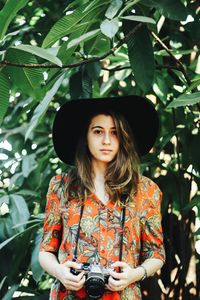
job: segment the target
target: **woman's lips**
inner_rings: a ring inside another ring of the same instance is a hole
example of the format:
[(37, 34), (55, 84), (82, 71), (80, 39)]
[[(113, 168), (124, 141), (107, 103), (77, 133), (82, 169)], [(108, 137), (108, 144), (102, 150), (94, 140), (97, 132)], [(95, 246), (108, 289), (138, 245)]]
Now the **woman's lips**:
[(100, 149), (101, 152), (105, 154), (108, 154), (112, 152), (112, 150), (108, 149)]

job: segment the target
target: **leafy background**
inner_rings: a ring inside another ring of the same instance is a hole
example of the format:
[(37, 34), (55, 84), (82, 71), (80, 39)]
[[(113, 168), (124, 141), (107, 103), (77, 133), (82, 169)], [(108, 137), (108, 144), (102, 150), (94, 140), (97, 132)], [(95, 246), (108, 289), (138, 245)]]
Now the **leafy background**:
[(108, 97), (133, 94), (145, 96), (155, 104), (161, 119), (160, 135), (154, 148), (142, 161), (141, 172), (157, 182), (163, 192), (162, 212), (164, 236), (167, 259), (162, 271), (143, 282), (143, 299), (185, 299), (200, 299), (200, 244), (200, 201), (199, 188), (200, 184), (199, 171), (200, 164), (199, 155), (200, 137), (199, 133), (200, 87), (200, 58), (199, 54), (200, 26), (199, 16), (200, 12), (198, 1), (168, 0), (132, 0), (127, 1), (115, 0), (34, 1), (22, 0), (0, 0), (0, 159), (0, 289), (1, 299), (48, 299), (49, 288), (53, 279), (43, 272), (37, 260), (48, 184), (52, 176), (65, 170), (54, 151), (51, 136), (52, 122), (58, 107), (65, 102), (76, 98), (97, 97)]

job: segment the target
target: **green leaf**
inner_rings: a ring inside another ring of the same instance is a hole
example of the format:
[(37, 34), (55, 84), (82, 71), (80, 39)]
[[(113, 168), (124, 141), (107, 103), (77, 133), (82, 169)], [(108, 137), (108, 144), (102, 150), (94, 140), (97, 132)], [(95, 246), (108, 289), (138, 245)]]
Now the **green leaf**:
[(88, 73), (86, 68), (82, 74), (82, 87), (81, 98), (92, 98), (92, 80), (90, 76), (89, 77)]
[(7, 195), (3, 195), (5, 196), (0, 197), (0, 206), (4, 203), (9, 204), (9, 196)]
[(195, 231), (194, 235), (200, 235), (200, 228), (198, 228), (197, 231)]
[(93, 55), (96, 55), (97, 53), (100, 55), (104, 54), (110, 50), (110, 43), (111, 43), (110, 39), (100, 32), (96, 37), (84, 43), (84, 49), (85, 53)]
[[(10, 197), (10, 215), (12, 219), (13, 225), (15, 225), (19, 223), (23, 223), (25, 222), (29, 219), (30, 215), (26, 202), (22, 196), (15, 194), (11, 194)], [(23, 231), (24, 227), (23, 225), (22, 225), (18, 227), (18, 231), (21, 232)]]
[(19, 288), (19, 284), (13, 284), (11, 287), (6, 293), (3, 297), (2, 300), (9, 300), (14, 298), (12, 297), (15, 292)]
[(21, 187), (24, 181), (24, 177), (22, 173), (23, 172), (18, 172), (20, 173), (16, 173), (11, 177), (10, 182), (9, 191), (12, 190), (13, 186), (17, 188)]
[(130, 62), (135, 78), (136, 82), (141, 89), (145, 92), (149, 91), (151, 87), (153, 82), (155, 65), (154, 62), (154, 57), (151, 39), (150, 40), (149, 34), (145, 26), (142, 26), (140, 29), (135, 32), (135, 34), (130, 37), (127, 43), (128, 47), (128, 53)]
[[(39, 99), (43, 96), (42, 83), (44, 83), (44, 81), (42, 69), (36, 68), (16, 67), (12, 66), (8, 66), (4, 69), (9, 75), (12, 81), (16, 87), (17, 87), (24, 92), (23, 93), (27, 94), (34, 97), (35, 98)], [(38, 63), (36, 59), (32, 54), (17, 49), (9, 48), (6, 55), (6, 60), (12, 62), (12, 63), (23, 64), (36, 64)]]
[[(170, 49), (170, 52), (174, 55), (181, 55), (181, 56), (190, 54), (196, 50), (193, 51), (193, 49), (189, 50), (184, 50)], [(155, 51), (154, 54), (158, 56), (162, 56), (165, 57), (170, 56), (168, 52), (166, 50), (162, 49), (163, 50)]]
[(34, 250), (33, 248), (31, 259), (31, 269), (33, 273), (33, 277), (37, 283), (39, 281), (44, 273), (44, 270), (42, 269), (38, 260), (38, 257), (40, 248), (40, 244), (42, 237), (41, 233), (36, 236)]
[(123, 3), (123, 1), (119, 0), (112, 0), (111, 3), (106, 12), (105, 15), (108, 19), (112, 19), (117, 13), (121, 7)]
[(86, 68), (88, 75), (91, 79), (96, 80), (99, 78), (101, 70), (101, 64), (98, 60), (97, 62), (94, 62), (87, 64), (85, 68)]
[(130, 21), (135, 21), (139, 22), (146, 23), (156, 24), (155, 20), (152, 18), (143, 16), (139, 16), (133, 15), (135, 16), (130, 16), (120, 17), (123, 19), (132, 20)]
[(36, 198), (40, 197), (40, 196), (39, 192), (33, 191), (34, 190), (25, 189), (21, 189), (18, 191), (16, 191), (16, 195), (17, 194), (28, 197), (36, 197), (34, 198), (38, 197)]
[(195, 196), (183, 209), (184, 212), (188, 212), (189, 211), (195, 206), (197, 206), (200, 210), (200, 196)]
[(0, 72), (0, 105), (1, 109), (0, 110), (0, 124), (1, 124), (5, 115), (9, 105), (10, 89), (10, 83), (8, 78), (4, 73)]
[[(79, 46), (78, 44), (71, 48), (67, 49), (69, 43), (73, 40), (79, 36), (81, 37), (88, 29), (88, 27), (91, 23), (91, 21), (86, 23), (88, 23), (88, 25), (87, 26), (85, 21), (84, 24), (84, 26), (79, 26), (77, 30), (76, 30), (71, 34), (70, 35), (68, 40), (61, 45), (63, 46), (60, 47), (58, 52), (57, 55), (61, 61), (65, 64), (76, 62), (77, 62), (77, 59), (75, 55), (76, 48)], [(60, 74), (60, 70), (52, 69), (51, 69), (48, 77), (50, 80), (56, 76), (56, 74)], [(49, 81), (48, 82), (49, 84)]]
[(37, 166), (35, 158), (36, 156), (35, 154), (31, 154), (31, 155), (24, 156), (22, 162), (22, 172), (24, 177), (27, 178), (29, 175)]
[(181, 2), (183, 1), (177, 0), (141, 0), (140, 3), (145, 5), (154, 7), (158, 9), (161, 15), (163, 15), (167, 18), (174, 20), (185, 20), (187, 16), (187, 9)]
[(92, 23), (94, 18), (96, 19), (99, 14), (104, 10), (106, 5), (109, 1), (104, 1), (106, 2), (96, 4), (88, 10), (86, 10), (86, 9), (88, 5), (89, 4), (83, 5), (75, 10), (70, 14), (62, 18), (57, 22), (54, 25), (49, 32), (45, 38), (43, 42), (42, 47), (46, 48), (52, 45), (58, 40), (63, 37), (68, 35), (75, 31), (81, 26), (88, 27), (88, 22)]
[(109, 95), (111, 90), (114, 88), (116, 88), (117, 84), (117, 83), (114, 76), (110, 76), (108, 80), (102, 83), (101, 87), (100, 88), (100, 96), (105, 97)]
[(33, 229), (34, 228), (35, 228), (39, 225), (37, 224), (39, 223), (35, 224), (34, 225), (27, 228), (21, 232), (18, 233), (7, 239), (1, 243), (0, 244), (0, 250), (6, 246), (7, 244), (11, 242), (16, 238), (20, 236)]
[(200, 92), (195, 92), (197, 93), (188, 94), (184, 94), (180, 96), (171, 102), (167, 107), (168, 108), (174, 108), (183, 106), (192, 105), (199, 103), (200, 103)]
[(46, 95), (39, 105), (38, 105), (34, 111), (33, 116), (31, 120), (25, 136), (25, 141), (27, 140), (31, 133), (41, 120), (45, 113), (48, 108), (48, 106), (54, 96), (62, 83), (65, 75), (64, 73), (55, 83), (52, 88), (48, 91)]
[(186, 92), (190, 92), (196, 88), (200, 86), (200, 79), (196, 79), (198, 80), (193, 80), (191, 85), (187, 88)]
[(79, 37), (70, 41), (67, 46), (68, 49), (79, 44), (84, 41), (86, 41), (92, 38), (97, 35), (98, 32), (99, 34), (100, 30), (101, 29), (97, 29), (86, 33)]
[(37, 56), (45, 59), (46, 60), (51, 62), (61, 67), (62, 67), (62, 63), (60, 59), (53, 55), (52, 55), (48, 49), (45, 49), (35, 46), (23, 44), (19, 44), (21, 45), (19, 45), (15, 47), (12, 47), (26, 52), (28, 52)]
[(185, 20), (187, 16), (187, 11), (186, 7), (182, 4), (180, 0), (160, 0), (156, 2), (158, 2), (158, 6), (160, 11), (160, 14), (165, 16), (167, 18), (175, 20)]
[(69, 89), (70, 95), (72, 99), (76, 99), (80, 97), (82, 90), (82, 73), (79, 69), (79, 71), (75, 73), (70, 77), (69, 82)]
[(0, 12), (0, 41), (4, 38), (5, 34), (7, 31), (9, 25), (16, 15), (18, 11), (24, 7), (28, 2), (30, 0), (7, 0), (4, 6)]
[(7, 276), (3, 277), (3, 278), (0, 283), (0, 291), (1, 291), (6, 280)]
[(119, 24), (118, 19), (114, 18), (116, 19), (109, 20), (107, 19), (102, 22), (100, 26), (101, 30), (102, 33), (106, 36), (110, 38), (113, 38), (118, 31), (119, 27)]

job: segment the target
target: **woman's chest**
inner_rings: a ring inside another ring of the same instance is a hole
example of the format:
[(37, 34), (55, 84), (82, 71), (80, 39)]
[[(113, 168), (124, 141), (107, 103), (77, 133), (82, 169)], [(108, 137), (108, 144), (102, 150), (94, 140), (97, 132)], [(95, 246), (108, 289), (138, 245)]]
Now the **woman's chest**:
[(70, 230), (75, 232), (79, 226), (81, 234), (89, 238), (93, 236), (100, 236), (100, 234), (114, 237), (120, 235), (123, 229), (126, 238), (130, 239), (134, 235), (140, 235), (140, 212), (138, 208), (137, 203), (133, 203), (127, 206), (125, 210), (121, 207), (116, 205), (117, 204), (109, 203), (108, 205), (104, 205), (99, 201), (92, 199), (87, 199), (82, 207), (78, 201), (72, 201), (66, 206), (62, 208), (62, 215), (63, 229), (67, 231), (70, 227)]

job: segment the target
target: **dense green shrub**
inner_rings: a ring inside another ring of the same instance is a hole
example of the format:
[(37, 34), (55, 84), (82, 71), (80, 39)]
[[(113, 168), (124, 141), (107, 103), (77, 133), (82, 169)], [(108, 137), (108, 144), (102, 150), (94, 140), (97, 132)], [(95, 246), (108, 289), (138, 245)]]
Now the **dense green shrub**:
[(64, 171), (64, 167), (57, 158), (52, 145), (51, 134), (52, 122), (57, 108), (66, 101), (76, 98), (99, 97), (107, 97), (136, 94), (146, 96), (154, 102), (161, 118), (161, 127), (160, 134), (154, 149), (142, 161), (141, 172), (155, 180), (163, 191), (162, 214), (167, 259), (161, 273), (145, 281), (143, 285), (144, 299), (199, 299), (200, 275), (199, 267), (200, 251), (198, 247), (200, 236), (199, 222), (200, 216), (200, 196), (198, 191), (200, 186), (199, 169), (200, 165), (199, 154), (200, 137), (199, 132), (200, 90), (200, 58), (199, 53), (200, 27), (198, 1), (168, 0), (128, 0), (92, 0), (56, 1), (0, 0), (0, 120), (1, 124), (0, 139), (0, 216), (0, 289), (1, 299), (8, 300), (14, 297), (18, 299), (46, 299), (52, 279), (41, 270), (37, 258), (45, 207), (45, 199), (49, 181), (54, 174)]

